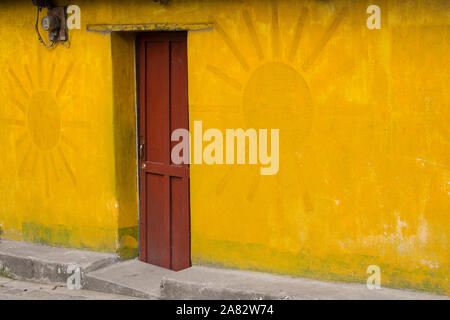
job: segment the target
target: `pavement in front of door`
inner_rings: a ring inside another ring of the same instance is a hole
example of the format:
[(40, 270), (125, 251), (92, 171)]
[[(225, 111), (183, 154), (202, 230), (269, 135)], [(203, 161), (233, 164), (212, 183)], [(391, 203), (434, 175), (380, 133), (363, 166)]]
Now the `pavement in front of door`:
[[(332, 299), (343, 300), (354, 299), (371, 300), (382, 299), (395, 300), (450, 299), (449, 297), (416, 291), (385, 288), (370, 290), (363, 284), (346, 284), (244, 271), (230, 270), (196, 266), (177, 272), (165, 269), (135, 260), (131, 260), (119, 262), (115, 254), (111, 254), (51, 247), (36, 244), (14, 241), (0, 240), (0, 275), (3, 287), (8, 286), (7, 290), (0, 290), (0, 299), (122, 299), (207, 299), (224, 300), (247, 299), (253, 300), (270, 299), (328, 300)], [(66, 285), (68, 277), (75, 279), (72, 266), (79, 267), (82, 290), (70, 290)], [(16, 292), (16, 297), (10, 294)], [(28, 287), (33, 289), (28, 291)]]
[(3, 277), (0, 276), (0, 301), (3, 300), (133, 300), (138, 298), (133, 297), (87, 290), (74, 290), (68, 289), (65, 285), (45, 284), (26, 281), (21, 281)]

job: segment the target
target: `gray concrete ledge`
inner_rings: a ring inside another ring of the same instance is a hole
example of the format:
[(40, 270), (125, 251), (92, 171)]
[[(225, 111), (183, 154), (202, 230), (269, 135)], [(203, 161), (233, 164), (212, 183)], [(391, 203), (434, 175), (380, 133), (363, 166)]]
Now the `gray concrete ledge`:
[(118, 261), (118, 257), (114, 254), (96, 252), (80, 250), (52, 247), (31, 243), (15, 241), (11, 241), (2, 239), (0, 243), (0, 269), (4, 275), (10, 275), (17, 279), (26, 280), (43, 283), (66, 283), (68, 276), (67, 269), (69, 265), (74, 264), (81, 268), (82, 277), (87, 273), (109, 265)]
[(139, 260), (127, 260), (90, 273), (85, 276), (85, 280), (84, 289), (92, 290), (115, 294), (128, 295), (141, 298), (156, 299), (160, 298), (160, 289), (161, 279), (166, 275), (175, 274), (176, 272), (138, 261)]
[(74, 290), (68, 289), (65, 285), (45, 284), (26, 281), (15, 280), (0, 277), (0, 302), (3, 300), (139, 300), (138, 298), (127, 296), (111, 294), (86, 290)]
[(357, 300), (376, 300), (380, 299), (395, 300), (448, 299), (449, 297), (408, 290), (385, 288), (370, 290), (363, 284), (348, 284), (328, 282), (316, 280), (283, 276), (252, 272), (211, 268), (197, 266), (164, 276), (161, 283), (161, 299), (218, 299), (222, 300), (241, 299), (259, 300), (272, 299), (319, 300)]
[(292, 277), (253, 272), (196, 266), (177, 272), (169, 270), (135, 260), (119, 262), (117, 256), (113, 254), (51, 247), (22, 242), (3, 240), (0, 243), (0, 276), (12, 276), (19, 279), (43, 283), (65, 283), (68, 276), (67, 267), (72, 264), (79, 266), (82, 272), (83, 289), (112, 294), (148, 299), (185, 299), (244, 300), (288, 299), (309, 300), (330, 299), (345, 300), (349, 299), (368, 300), (384, 299), (395, 300), (450, 299), (449, 297), (408, 290), (385, 288), (370, 291), (365, 284), (334, 283), (310, 279)]

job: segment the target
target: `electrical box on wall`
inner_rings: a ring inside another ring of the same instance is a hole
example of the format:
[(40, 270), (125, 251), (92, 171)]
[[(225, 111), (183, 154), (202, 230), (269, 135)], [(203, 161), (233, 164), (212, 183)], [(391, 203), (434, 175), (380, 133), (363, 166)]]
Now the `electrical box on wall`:
[(42, 20), (42, 28), (48, 32), (49, 40), (53, 42), (60, 41), (66, 41), (67, 39), (66, 11), (66, 7), (53, 7), (48, 9), (47, 15)]
[[(52, 47), (58, 42), (64, 42), (68, 40), (67, 24), (66, 7), (62, 6), (55, 6), (51, 0), (32, 0), (32, 2), (37, 8), (37, 13), (35, 29), (39, 39), (42, 44), (47, 47)], [(47, 8), (47, 16), (43, 17), (41, 23), (42, 29), (48, 32), (48, 38), (51, 44), (46, 44), (41, 37), (38, 26), (39, 20), (39, 14), (43, 8)]]

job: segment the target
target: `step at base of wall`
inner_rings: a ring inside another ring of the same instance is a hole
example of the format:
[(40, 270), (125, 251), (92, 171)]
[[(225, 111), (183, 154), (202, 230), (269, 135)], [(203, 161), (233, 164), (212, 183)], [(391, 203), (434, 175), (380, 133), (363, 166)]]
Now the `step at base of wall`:
[(81, 250), (52, 247), (38, 244), (17, 241), (13, 241), (2, 239), (0, 243), (0, 276), (9, 277), (21, 280), (25, 280), (42, 283), (67, 283), (67, 278), (74, 273), (69, 270), (69, 266), (73, 265), (80, 268), (82, 282), (85, 274), (115, 263), (119, 260), (116, 254), (96, 252)]
[(125, 295), (149, 299), (160, 299), (160, 287), (162, 278), (167, 275), (175, 274), (176, 272), (136, 260), (127, 260), (90, 273), (85, 276), (84, 289), (109, 293)]
[(268, 274), (264, 273), (196, 266), (164, 276), (161, 282), (161, 299), (218, 300), (328, 300), (408, 300), (435, 299), (449, 299), (449, 297), (410, 290), (402, 290), (382, 287), (376, 290), (369, 290), (366, 284), (329, 282), (311, 279)]

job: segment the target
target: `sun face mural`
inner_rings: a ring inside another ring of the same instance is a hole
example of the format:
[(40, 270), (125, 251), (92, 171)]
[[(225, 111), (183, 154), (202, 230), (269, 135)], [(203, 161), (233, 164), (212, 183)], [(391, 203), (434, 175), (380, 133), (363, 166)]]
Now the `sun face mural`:
[(38, 54), (36, 63), (40, 66), (38, 74), (31, 72), (30, 65), (26, 64), (23, 71), (8, 68), (12, 88), (16, 87), (19, 92), (13, 102), (19, 115), (14, 119), (6, 119), (6, 122), (17, 128), (15, 145), (17, 149), (17, 154), (21, 157), (18, 167), (18, 175), (25, 179), (29, 174), (34, 179), (39, 172), (43, 177), (43, 189), (46, 197), (51, 196), (51, 188), (50, 181), (53, 180), (57, 182), (61, 179), (69, 179), (74, 186), (77, 184), (75, 170), (68, 160), (66, 153), (67, 149), (76, 150), (77, 146), (63, 130), (72, 127), (88, 127), (88, 123), (84, 121), (72, 121), (64, 116), (65, 107), (69, 104), (64, 97), (68, 90), (66, 81), (74, 65), (69, 63), (57, 73), (62, 74), (61, 81), (56, 78), (56, 62), (51, 62), (43, 66)]
[(8, 55), (2, 55), (4, 71), (4, 77), (1, 90), (0, 127), (4, 149), (7, 154), (4, 160), (2, 186), (5, 192), (1, 201), (3, 205), (0, 222), (11, 239), (37, 242), (50, 245), (84, 248), (99, 248), (112, 251), (116, 249), (117, 213), (113, 171), (114, 163), (111, 129), (111, 83), (103, 80), (105, 68), (97, 61), (105, 61), (102, 43), (92, 56), (82, 56), (87, 53), (84, 46), (67, 49), (61, 46), (51, 49), (44, 48), (35, 37), (32, 29), (27, 37), (17, 36), (16, 46), (8, 51)]
[[(206, 69), (234, 90), (239, 92), (242, 96), (242, 104), (241, 111), (247, 128), (280, 128), (280, 148), (285, 157), (279, 161), (285, 161), (286, 167), (293, 165), (298, 169), (296, 165), (297, 151), (310, 132), (314, 115), (314, 105), (308, 85), (302, 73), (308, 73), (342, 21), (347, 11), (345, 7), (340, 9), (327, 29), (298, 69), (296, 60), (305, 21), (308, 17), (309, 11), (305, 6), (300, 10), (294, 33), (289, 48), (284, 48), (287, 56), (281, 56), (278, 3), (274, 1), (271, 5), (271, 54), (263, 51), (252, 17), (245, 8), (242, 12), (242, 17), (252, 45), (257, 55), (259, 61), (258, 65), (250, 66), (236, 44), (223, 28), (220, 21), (215, 21), (215, 30), (219, 35), (247, 75), (246, 83), (242, 83), (231, 76), (223, 68), (208, 64)], [(221, 193), (231, 175), (232, 167), (228, 171), (217, 185), (217, 194)], [(303, 197), (307, 210), (311, 210), (311, 202), (307, 189), (303, 186)], [(247, 197), (251, 201), (260, 178), (257, 174)]]
[[(230, 225), (230, 221), (236, 221), (232, 228), (223, 228), (209, 232), (206, 224), (197, 235), (194, 229), (194, 248), (198, 245), (198, 251), (207, 252), (212, 244), (209, 239), (220, 239), (227, 248), (233, 243), (248, 241), (248, 245), (267, 249), (271, 248), (297, 255), (307, 246), (319, 243), (311, 232), (311, 217), (322, 209), (317, 203), (315, 192), (317, 185), (310, 177), (310, 161), (314, 157), (306, 144), (310, 136), (317, 116), (317, 106), (308, 81), (317, 79), (315, 72), (330, 42), (346, 16), (348, 9), (342, 6), (329, 8), (329, 21), (318, 34), (310, 35), (318, 29), (311, 27), (315, 8), (298, 6), (296, 12), (286, 12), (282, 2), (272, 1), (261, 11), (252, 11), (252, 7), (243, 7), (239, 13), (233, 13), (233, 19), (215, 17), (210, 50), (216, 50), (214, 57), (205, 63), (208, 80), (212, 82), (210, 96), (217, 96), (217, 104), (201, 98), (193, 100), (191, 118), (203, 117), (205, 126), (228, 128), (279, 129), (280, 167), (278, 173), (272, 176), (261, 176), (259, 165), (230, 166), (226, 165), (200, 169), (192, 168), (195, 181), (195, 170), (206, 170), (199, 175), (207, 176), (209, 182), (191, 183), (194, 222), (204, 220), (222, 226)], [(213, 208), (216, 214), (214, 219), (206, 212), (204, 217), (196, 209), (207, 196), (216, 199)], [(200, 255), (193, 260), (201, 261), (218, 259), (213, 256)], [(248, 264), (247, 255), (243, 253), (242, 264)], [(212, 189), (197, 190), (207, 185), (214, 185)], [(229, 260), (225, 257), (221, 261)]]

